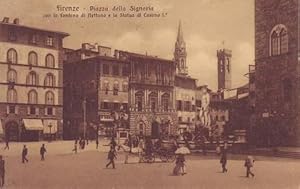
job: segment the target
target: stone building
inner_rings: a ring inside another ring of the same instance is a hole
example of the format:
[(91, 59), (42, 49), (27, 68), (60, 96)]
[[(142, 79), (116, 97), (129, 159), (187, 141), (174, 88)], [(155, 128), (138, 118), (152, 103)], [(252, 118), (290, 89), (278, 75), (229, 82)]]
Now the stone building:
[(278, 0), (274, 1), (256, 0), (255, 3), (255, 87), (256, 99), (255, 114), (256, 116), (254, 132), (257, 137), (255, 141), (260, 145), (266, 146), (275, 145), (300, 145), (300, 125), (299, 96), (300, 92), (299, 75), (300, 66), (299, 61), (299, 51), (300, 41), (299, 30), (300, 26), (299, 23), (300, 15), (299, 17), (300, 5), (298, 0)]
[(162, 59), (157, 57), (121, 51), (116, 52), (118, 58), (129, 62), (129, 98), (128, 102), (129, 112), (130, 132), (134, 134), (141, 134), (151, 136), (152, 138), (156, 138), (167, 135), (175, 135), (177, 131), (177, 118), (175, 108), (174, 77), (175, 79), (175, 63), (174, 61)]
[(76, 138), (84, 136), (89, 138), (93, 138), (98, 134), (108, 136), (112, 136), (117, 128), (129, 129), (128, 116), (128, 110), (129, 66), (129, 62), (112, 55), (109, 47), (97, 46), (85, 43), (83, 44), (81, 49), (73, 50), (74, 51), (69, 50), (66, 54), (66, 61), (64, 67), (64, 81), (65, 87), (64, 100), (64, 130), (65, 138)]
[(63, 101), (62, 72), (63, 66), (62, 62), (63, 58), (62, 54), (63, 38), (69, 35), (66, 33), (46, 30), (23, 25), (19, 24), (19, 19), (15, 19), (11, 23), (8, 18), (4, 18), (0, 25), (0, 82), (0, 119), (0, 129), (9, 140), (18, 141), (38, 140), (44, 137), (53, 138), (62, 136), (62, 109)]

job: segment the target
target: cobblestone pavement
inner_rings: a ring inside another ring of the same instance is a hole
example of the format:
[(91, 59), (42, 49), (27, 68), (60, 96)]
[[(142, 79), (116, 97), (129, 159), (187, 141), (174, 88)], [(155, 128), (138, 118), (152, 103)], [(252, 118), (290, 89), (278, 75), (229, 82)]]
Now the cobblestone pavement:
[(300, 161), (294, 160), (277, 159), (276, 161), (265, 159), (256, 161), (254, 169), (255, 178), (246, 178), (242, 160), (228, 160), (228, 173), (221, 173), (221, 167), (218, 159), (211, 157), (191, 156), (187, 156), (187, 174), (183, 176), (172, 176), (171, 173), (175, 163), (160, 163), (160, 162), (149, 164), (143, 163), (139, 164), (137, 156), (129, 156), (129, 164), (124, 164), (124, 153), (119, 152), (116, 162), (116, 169), (105, 168), (107, 153), (105, 153), (108, 147), (104, 145), (107, 141), (103, 142), (98, 151), (95, 148), (95, 143), (90, 143), (87, 149), (77, 154), (72, 154), (71, 150), (73, 146), (73, 142), (59, 142), (45, 143), (48, 150), (45, 161), (40, 161), (38, 150), (42, 142), (36, 143), (26, 143), (29, 148), (28, 164), (22, 164), (20, 154), (22, 147), (22, 143), (17, 143), (11, 144), (11, 149), (4, 152), (2, 146), (0, 152), (5, 155), (6, 165), (6, 181), (5, 188), (36, 189), (79, 189), (83, 188), (92, 189), (133, 189), (145, 189), (149, 188), (154, 189), (158, 188), (171, 189), (191, 188), (216, 189), (253, 188), (262, 189), (266, 188), (279, 189), (300, 189)]

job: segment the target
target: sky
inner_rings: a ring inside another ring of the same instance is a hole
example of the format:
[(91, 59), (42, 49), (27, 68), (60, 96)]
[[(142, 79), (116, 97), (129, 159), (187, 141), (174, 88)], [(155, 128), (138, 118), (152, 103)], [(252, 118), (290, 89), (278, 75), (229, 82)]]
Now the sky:
[[(19, 18), (22, 25), (27, 25), (51, 30), (67, 32), (71, 35), (64, 40), (64, 47), (76, 49), (80, 48), (82, 43), (98, 43), (99, 45), (108, 46), (114, 49), (118, 49), (151, 55), (169, 59), (173, 58), (174, 49), (178, 27), (179, 20), (181, 19), (184, 37), (187, 47), (187, 63), (189, 74), (193, 77), (198, 79), (198, 84), (201, 85), (207, 84), (212, 90), (217, 90), (217, 63), (216, 52), (218, 49), (225, 48), (232, 50), (232, 83), (233, 87), (237, 87), (247, 83), (248, 79), (244, 76), (248, 71), (248, 64), (254, 64), (254, 0), (190, 0), (186, 1), (180, 0), (42, 0), (0, 0), (0, 17)], [(111, 8), (113, 6), (153, 6), (156, 12), (163, 12), (167, 13), (166, 17), (154, 18), (92, 18), (88, 19), (64, 18), (44, 18), (43, 15), (50, 13), (55, 13), (57, 5), (68, 6), (79, 6), (81, 10), (80, 13), (84, 12), (83, 8), (89, 9), (90, 6), (102, 6)]]

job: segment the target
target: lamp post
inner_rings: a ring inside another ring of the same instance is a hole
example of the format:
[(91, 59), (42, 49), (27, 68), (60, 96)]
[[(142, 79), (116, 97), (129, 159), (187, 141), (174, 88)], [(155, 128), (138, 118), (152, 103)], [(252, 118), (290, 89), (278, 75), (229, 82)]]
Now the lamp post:
[(86, 118), (86, 98), (84, 98), (83, 103), (83, 125), (84, 129), (83, 127), (84, 131), (83, 133), (84, 135), (84, 139), (86, 139), (86, 129), (87, 125)]
[(51, 132), (52, 124), (51, 123), (48, 125), (49, 129), (49, 136), (50, 134), (49, 138), (49, 142), (51, 142), (51, 137), (52, 139)]

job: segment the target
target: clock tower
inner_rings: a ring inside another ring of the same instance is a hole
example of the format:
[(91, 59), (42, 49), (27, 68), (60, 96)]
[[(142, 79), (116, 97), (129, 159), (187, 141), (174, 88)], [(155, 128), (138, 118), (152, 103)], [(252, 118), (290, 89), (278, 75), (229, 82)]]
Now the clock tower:
[(177, 36), (177, 40), (175, 44), (174, 59), (176, 63), (176, 73), (182, 75), (187, 75), (188, 73), (186, 63), (187, 52), (186, 51), (186, 44), (183, 37), (183, 33), (181, 23), (180, 21), (179, 24)]

